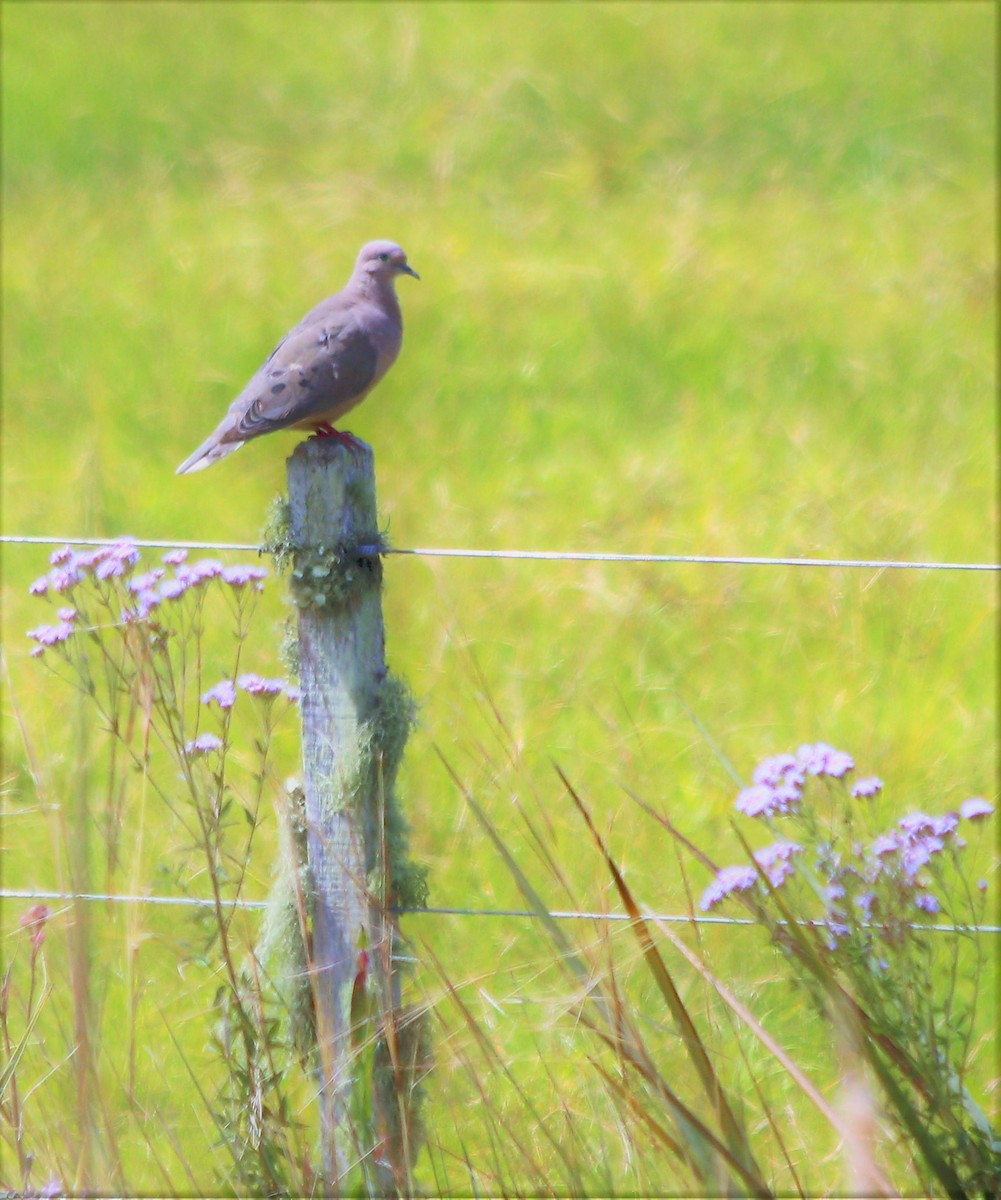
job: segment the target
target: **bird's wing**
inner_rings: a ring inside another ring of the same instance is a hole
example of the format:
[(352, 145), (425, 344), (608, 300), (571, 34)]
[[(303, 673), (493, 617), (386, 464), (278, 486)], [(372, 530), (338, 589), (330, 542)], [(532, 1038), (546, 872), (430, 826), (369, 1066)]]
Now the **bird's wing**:
[(365, 393), (375, 380), (378, 360), (377, 348), (368, 332), (350, 320), (333, 321), (320, 318), (310, 323), (308, 316), (283, 339), (230, 407), (220, 441), (241, 441), (307, 421), (313, 416), (333, 420)]

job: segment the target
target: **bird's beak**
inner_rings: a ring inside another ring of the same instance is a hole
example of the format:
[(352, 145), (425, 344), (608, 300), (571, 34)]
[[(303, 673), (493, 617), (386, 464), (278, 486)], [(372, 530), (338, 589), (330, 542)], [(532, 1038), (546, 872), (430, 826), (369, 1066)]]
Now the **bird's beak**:
[(399, 272), (413, 277), (418, 280), (420, 280), (420, 275), (408, 264), (403, 264), (398, 267)]

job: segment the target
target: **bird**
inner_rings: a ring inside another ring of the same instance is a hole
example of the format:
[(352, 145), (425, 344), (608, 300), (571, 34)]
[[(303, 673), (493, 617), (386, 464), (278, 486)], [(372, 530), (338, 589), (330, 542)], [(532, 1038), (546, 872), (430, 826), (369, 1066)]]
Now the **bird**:
[(335, 429), (333, 424), (361, 402), (380, 381), (397, 358), (402, 343), (402, 318), (394, 284), (401, 274), (421, 278), (409, 264), (404, 250), (392, 240), (375, 240), (363, 245), (346, 286), (314, 307), (280, 341), (234, 401), (213, 433), (177, 468), (177, 475), (203, 470), (239, 448), (248, 440), (282, 429), (309, 429), (318, 437), (334, 437), (348, 443), (356, 442), (352, 435)]

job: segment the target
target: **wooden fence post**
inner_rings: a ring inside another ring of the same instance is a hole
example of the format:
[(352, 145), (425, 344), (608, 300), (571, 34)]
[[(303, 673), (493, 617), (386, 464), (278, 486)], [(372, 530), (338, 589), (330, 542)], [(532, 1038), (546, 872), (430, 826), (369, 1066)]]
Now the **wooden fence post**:
[(297, 605), (305, 802), (312, 895), (311, 963), (319, 1054), (325, 1170), (333, 1183), (344, 1177), (350, 1165), (375, 1160), (374, 1145), (358, 1143), (373, 1136), (371, 1121), (359, 1122), (359, 1104), (373, 1107), (373, 1082), (359, 1044), (360, 984), (384, 1014), (400, 1009), (399, 982), (392, 965), (394, 921), (386, 912), (386, 886), (380, 898), (377, 873), (386, 871), (382, 817), (382, 764), (372, 724), (387, 676), (380, 596), (382, 565), (378, 554), (360, 555), (358, 547), (379, 545), (372, 449), (362, 444), (350, 448), (334, 439), (312, 439), (299, 445), (288, 461), (290, 540), (295, 552), (291, 587)]

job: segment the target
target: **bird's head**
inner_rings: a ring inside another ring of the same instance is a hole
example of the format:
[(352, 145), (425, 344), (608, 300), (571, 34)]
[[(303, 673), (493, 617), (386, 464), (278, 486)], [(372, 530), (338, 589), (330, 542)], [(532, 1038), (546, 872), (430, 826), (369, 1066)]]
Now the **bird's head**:
[(355, 275), (368, 276), (381, 281), (391, 281), (397, 276), (403, 274), (419, 279), (418, 273), (408, 264), (406, 254), (402, 248), (394, 242), (386, 240), (378, 240), (369, 243), (362, 247), (355, 266)]

